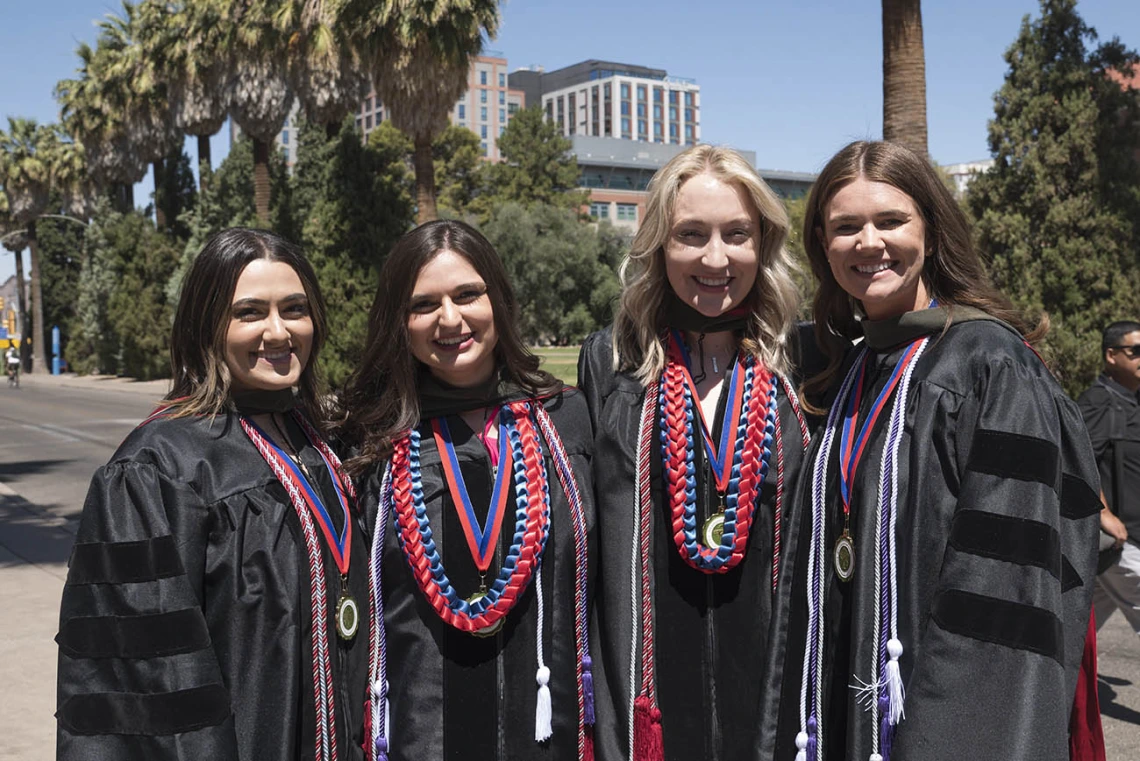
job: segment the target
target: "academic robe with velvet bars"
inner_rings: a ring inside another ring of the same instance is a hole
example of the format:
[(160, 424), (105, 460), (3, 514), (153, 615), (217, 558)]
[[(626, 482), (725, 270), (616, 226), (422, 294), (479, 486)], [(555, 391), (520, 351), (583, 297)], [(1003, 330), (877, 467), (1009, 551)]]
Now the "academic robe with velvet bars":
[[(773, 451), (757, 504), (744, 561), (725, 574), (707, 574), (684, 563), (674, 541), (669, 507), (664, 498), (659, 422), (655, 423), (650, 455), (653, 507), (649, 558), (655, 631), (656, 683), (666, 760), (736, 761), (749, 756), (758, 738), (761, 688), (766, 678), (766, 659), (773, 592), (773, 556), (776, 498), (776, 457)], [(640, 417), (646, 389), (632, 375), (613, 371), (611, 326), (587, 338), (579, 357), (578, 380), (589, 402), (596, 431), (593, 471), (599, 521), (598, 544), (600, 581), (597, 606), (598, 630), (593, 641), (597, 699), (596, 754), (601, 761), (629, 759), (629, 707), (640, 686), (640, 666), (630, 682), (630, 654), (640, 659), (641, 640), (632, 611), (631, 588), (636, 590), (640, 607), (640, 578), (631, 587), (633, 526), (635, 499), (635, 465)], [(784, 510), (790, 502), (791, 487), (802, 464), (804, 446), (800, 426), (782, 385), (777, 396), (784, 457)], [(698, 485), (698, 527), (716, 506), (715, 486), (701, 443), (693, 446)], [(821, 361), (807, 325), (793, 337), (793, 353), (804, 367), (798, 346), (803, 346), (810, 373)], [(722, 394), (715, 420), (722, 420), (727, 394)], [(712, 436), (720, 437), (719, 421)]]
[[(1095, 570), (1099, 500), (1096, 464), (1077, 408), (1014, 330), (975, 311), (957, 307), (955, 323), (944, 332), (945, 310), (932, 309), (865, 325), (866, 342), (874, 354), (865, 382), (860, 413), (861, 421), (901, 355), (903, 343), (924, 334), (932, 339), (914, 369), (899, 452), (897, 519), (898, 631), (904, 650), (900, 662), (905, 714), (894, 737), (890, 761), (956, 761), (961, 758), (1067, 760), (1069, 719), (1088, 625)], [(871, 753), (871, 720), (851, 686), (868, 680), (875, 646), (873, 540), (880, 466), (890, 406), (874, 426), (852, 488), (851, 530), (856, 547), (853, 579), (844, 583), (836, 577), (831, 553), (842, 526), (837, 465), (840, 447), (836, 443), (826, 470), (826, 574), (822, 704), (823, 738), (819, 759), (867, 759)], [(807, 613), (807, 570), (811, 523), (810, 468), (804, 468), (788, 528), (788, 561), (775, 611), (763, 729), (756, 759), (795, 760)], [(820, 433), (807, 457), (814, 464)]]
[[(388, 761), (516, 761), (536, 759), (571, 761), (578, 759), (578, 703), (575, 672), (574, 608), (575, 548), (570, 508), (548, 447), (540, 431), (550, 498), (550, 530), (542, 560), (543, 657), (550, 674), (553, 737), (541, 743), (535, 742), (538, 601), (535, 593), (536, 575), (493, 637), (478, 637), (455, 628), (440, 619), (417, 584), (398, 541), (394, 514), (389, 515), (384, 537), (382, 581), (389, 706)], [(462, 599), (479, 590), (480, 578), (445, 478), (430, 419), (419, 424), (422, 489), (426, 514), (448, 579)], [(589, 461), (592, 443), (589, 418), (582, 394), (572, 388), (542, 401), (559, 434), (577, 480), (591, 546), (596, 538)], [(445, 417), (474, 512), (482, 525), (486, 520), (493, 487), (492, 463), (485, 447), (457, 413)], [(516, 512), (511, 498), (486, 579), (491, 586), (513, 541)], [(366, 479), (361, 497), (371, 526), (376, 520), (382, 468), (376, 468)]]
[[(315, 733), (309, 566), (300, 521), (285, 491), (240, 426), (235, 413), (223, 413), (214, 418), (154, 419), (132, 432), (107, 464), (95, 474), (86, 500), (62, 598), (59, 643), (57, 760), (64, 761), (292, 761), (314, 759)], [(353, 641), (343, 642), (332, 623), (341, 583), (334, 559), (322, 540), (329, 609), (328, 633), (333, 674), (338, 759), (363, 759), (363, 716), (368, 674), (367, 538), (354, 512), (349, 587), (361, 610), (362, 624)], [(333, 486), (317, 451), (307, 444), (299, 451), (338, 525), (342, 526)], [(292, 441), (305, 442), (302, 432), (288, 421)]]

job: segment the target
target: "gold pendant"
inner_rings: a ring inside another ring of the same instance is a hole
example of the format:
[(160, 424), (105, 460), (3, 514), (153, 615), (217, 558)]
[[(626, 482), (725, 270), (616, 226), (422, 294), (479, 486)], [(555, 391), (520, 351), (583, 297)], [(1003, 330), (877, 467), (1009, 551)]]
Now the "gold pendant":
[(350, 640), (354, 638), (359, 626), (359, 612), (357, 604), (352, 596), (343, 591), (336, 607), (336, 626), (338, 634), (343, 640)]
[(840, 580), (845, 582), (852, 579), (855, 559), (855, 550), (852, 538), (846, 529), (836, 542), (833, 553), (834, 566)]
[[(492, 625), (470, 632), (474, 636), (482, 638), (486, 638), (494, 636), (502, 629), (504, 622), (504, 618), (501, 618)], [(486, 591), (478, 591), (469, 596), (466, 601), (469, 605), (474, 603), (486, 596)]]
[(705, 546), (710, 549), (716, 549), (720, 547), (723, 536), (725, 520), (725, 516), (723, 512), (718, 512), (705, 520), (702, 526), (702, 540)]

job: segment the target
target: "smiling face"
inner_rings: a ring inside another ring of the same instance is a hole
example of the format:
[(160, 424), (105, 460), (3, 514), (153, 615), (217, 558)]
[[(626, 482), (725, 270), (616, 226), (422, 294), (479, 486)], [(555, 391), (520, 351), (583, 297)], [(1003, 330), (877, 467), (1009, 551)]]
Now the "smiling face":
[(468, 259), (450, 250), (442, 250), (420, 269), (408, 308), (408, 330), (412, 354), (436, 377), (451, 385), (461, 387), (477, 385), (490, 378), (495, 368), (494, 350), (497, 342), (493, 311), (485, 282)]
[(310, 356), (314, 331), (308, 300), (301, 279), (293, 268), (284, 262), (260, 259), (249, 263), (239, 276), (232, 299), (230, 319), (225, 338), (225, 361), (231, 376), (231, 389), (238, 391), (264, 390), (273, 391), (290, 388), (297, 384)]
[(1118, 347), (1111, 347), (1106, 350), (1105, 357), (1105, 369), (1109, 375), (1128, 389), (1134, 391), (1140, 389), (1140, 349), (1134, 352), (1134, 348), (1140, 347), (1140, 331), (1134, 331), (1124, 335), (1118, 343)]
[(681, 185), (674, 206), (669, 237), (664, 247), (665, 270), (670, 286), (681, 301), (707, 316), (717, 316), (743, 303), (754, 286), (758, 270), (760, 226), (759, 215), (747, 193), (740, 187), (727, 183), (707, 172), (692, 177)]
[(860, 177), (842, 187), (831, 199), (824, 210), (823, 240), (830, 268), (839, 286), (851, 296), (860, 301), (867, 316), (874, 321), (897, 316), (909, 311), (926, 308), (930, 296), (922, 277), (925, 255), (926, 228), (921, 215), (911, 196), (889, 184), (871, 181)]

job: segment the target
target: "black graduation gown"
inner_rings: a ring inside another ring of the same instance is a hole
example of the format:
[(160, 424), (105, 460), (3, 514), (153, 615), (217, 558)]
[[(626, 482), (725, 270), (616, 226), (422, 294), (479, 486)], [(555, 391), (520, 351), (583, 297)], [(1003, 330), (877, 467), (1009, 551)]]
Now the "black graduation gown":
[[(96, 472), (86, 500), (62, 598), (59, 641), (57, 758), (61, 761), (206, 761), (294, 761), (314, 758), (315, 729), (309, 567), (300, 521), (286, 492), (240, 426), (236, 414), (223, 413), (214, 418), (156, 419), (131, 432), (107, 465)], [(335, 690), (336, 740), (340, 759), (363, 759), (363, 717), (368, 675), (368, 635), (363, 625), (352, 642), (341, 641), (332, 622), (341, 581), (328, 547), (323, 551), (329, 603), (329, 638)], [(363, 614), (368, 609), (367, 540), (355, 515), (348, 585)], [(300, 453), (334, 516), (338, 513), (332, 483), (317, 451), (308, 445)], [(305, 440), (290, 420), (294, 441)]]
[[(650, 573), (655, 622), (656, 681), (666, 759), (733, 761), (750, 755), (757, 738), (760, 691), (764, 678), (771, 604), (776, 468), (773, 452), (743, 561), (726, 574), (706, 574), (687, 565), (678, 552), (671, 531), (671, 517), (664, 495), (658, 423), (650, 458), (653, 502)], [(600, 582), (596, 600), (598, 631), (593, 640), (596, 694), (595, 752), (601, 761), (629, 759), (629, 706), (640, 685), (640, 669), (631, 687), (629, 670), (631, 648), (641, 648), (640, 636), (634, 637), (630, 580), (637, 440), (645, 388), (629, 374), (613, 372), (611, 326), (586, 338), (579, 360), (579, 383), (587, 397), (595, 427), (594, 479), (599, 519), (598, 545)], [(784, 452), (785, 484), (783, 506), (790, 504), (790, 490), (802, 462), (803, 444), (800, 426), (781, 386), (777, 400)], [(715, 483), (705, 467), (703, 446), (694, 446), (698, 478), (698, 526), (715, 499)], [(727, 394), (722, 396), (718, 427)]]
[[(574, 624), (575, 548), (570, 509), (547, 446), (543, 444), (550, 498), (551, 526), (542, 562), (544, 662), (551, 669), (552, 738), (541, 744), (535, 742), (537, 605), (534, 576), (496, 636), (482, 638), (456, 629), (440, 619), (418, 586), (396, 537), (395, 516), (390, 514), (385, 533), (382, 581), (389, 690), (389, 761), (517, 761), (521, 759), (577, 760), (578, 699), (576, 690)], [(462, 598), (479, 590), (479, 573), (472, 558), (444, 476), (429, 420), (421, 422), (421, 473), (425, 508), (448, 578)], [(558, 432), (576, 476), (591, 544), (595, 528), (589, 465), (591, 433), (583, 396), (570, 389), (543, 402)], [(480, 522), (485, 521), (494, 483), (488, 451), (457, 414), (446, 417), (467, 491)], [(486, 583), (492, 583), (513, 540), (514, 510), (504, 518)], [(372, 523), (376, 518), (382, 468), (369, 475), (362, 500)]]
[[(901, 356), (900, 343), (924, 334), (934, 334), (913, 372), (898, 459), (897, 542), (898, 633), (904, 648), (899, 667), (905, 689), (904, 716), (895, 733), (890, 761), (955, 761), (964, 757), (1061, 761), (1068, 759), (1068, 726), (1088, 622), (1095, 571), (1098, 500), (1096, 466), (1078, 410), (1018, 334), (1004, 324), (958, 306), (959, 321), (941, 334), (945, 312), (926, 309), (925, 326), (907, 327), (919, 313), (867, 325), (867, 343), (876, 354), (866, 376), (860, 422)], [(879, 472), (890, 407), (874, 426), (852, 488), (851, 523), (856, 549), (853, 579), (842, 583), (835, 575), (831, 553), (842, 526), (837, 469), (839, 446), (834, 444), (827, 470), (826, 580), (821, 759), (867, 759), (871, 751), (871, 716), (857, 701), (851, 685), (869, 678), (874, 645), (874, 538)], [(764, 725), (757, 758), (794, 761), (806, 630), (806, 585), (811, 516), (810, 467), (802, 472), (788, 530), (788, 559), (773, 620), (772, 677), (764, 696)], [(810, 464), (823, 437), (821, 431), (808, 454)]]

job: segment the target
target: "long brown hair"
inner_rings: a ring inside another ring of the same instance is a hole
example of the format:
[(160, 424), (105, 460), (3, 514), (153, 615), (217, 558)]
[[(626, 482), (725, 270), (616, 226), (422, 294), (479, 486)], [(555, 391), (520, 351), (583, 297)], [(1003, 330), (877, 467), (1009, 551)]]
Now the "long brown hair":
[(804, 384), (807, 397), (815, 396), (827, 387), (842, 362), (845, 343), (838, 338), (853, 339), (863, 334), (855, 313), (855, 301), (837, 283), (827, 258), (824, 224), (827, 205), (840, 189), (858, 178), (889, 184), (910, 196), (921, 214), (926, 232), (926, 255), (921, 277), (930, 295), (944, 306), (960, 305), (974, 307), (1013, 326), (1032, 344), (1048, 331), (1048, 318), (1042, 314), (1035, 325), (1025, 318), (992, 283), (976, 250), (966, 215), (927, 159), (900, 145), (881, 141), (857, 141), (845, 146), (828, 162), (811, 189), (804, 216), (803, 237), (807, 256), (818, 285), (813, 304), (816, 338), (829, 359), (827, 369)]
[(517, 303), (504, 267), (492, 245), (476, 229), (459, 221), (441, 220), (419, 226), (402, 237), (388, 255), (379, 275), (379, 286), (371, 309), (365, 352), (346, 389), (339, 428), (345, 439), (359, 447), (359, 454), (345, 465), (355, 476), (389, 455), (394, 440), (419, 422), (420, 413), (416, 379), (420, 364), (411, 353), (408, 326), (410, 300), (421, 269), (443, 251), (451, 251), (467, 259), (485, 282), (497, 336), (494, 354), (500, 377), (523, 388), (528, 393), (539, 396), (557, 391), (562, 385), (548, 373), (539, 369), (540, 360), (524, 344), (517, 326)]
[(313, 325), (312, 350), (298, 382), (298, 398), (313, 424), (322, 426), (325, 416), (320, 405), (321, 382), (317, 369), (317, 359), (327, 336), (325, 304), (314, 271), (299, 247), (270, 231), (245, 228), (231, 228), (212, 235), (190, 266), (184, 278), (173, 327), (170, 350), (173, 381), (171, 390), (165, 399), (172, 416), (215, 415), (225, 408), (229, 400), (231, 377), (225, 361), (225, 344), (234, 292), (241, 274), (251, 262), (261, 259), (286, 263), (296, 272), (304, 288)]

